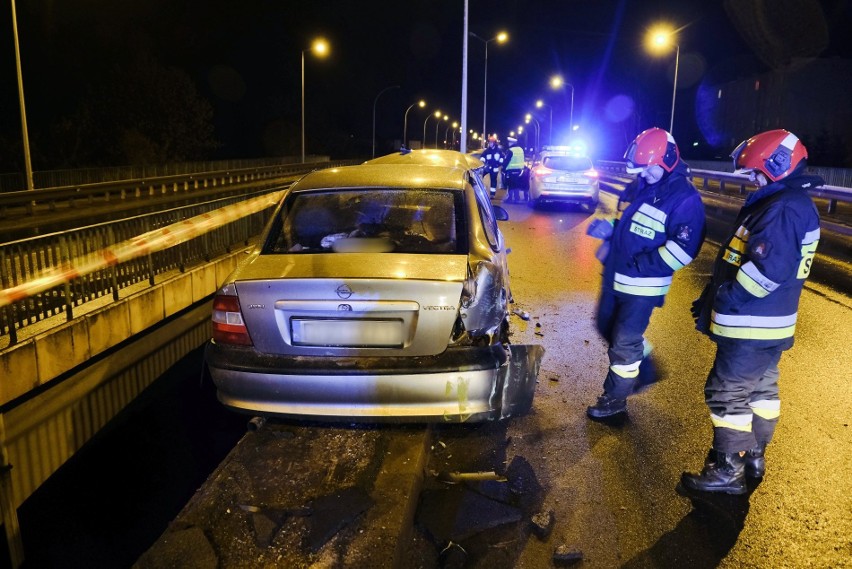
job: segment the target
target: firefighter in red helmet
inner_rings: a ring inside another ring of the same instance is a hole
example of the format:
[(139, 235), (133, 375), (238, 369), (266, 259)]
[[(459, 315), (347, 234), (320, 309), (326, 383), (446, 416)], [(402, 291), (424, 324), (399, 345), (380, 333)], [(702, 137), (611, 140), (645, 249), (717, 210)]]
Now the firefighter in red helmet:
[(639, 134), (626, 150), (627, 171), (639, 175), (622, 193), (617, 208), (621, 212), (620, 219), (612, 221), (597, 219), (590, 224), (587, 234), (605, 240), (597, 256), (604, 264), (603, 278), (596, 319), (598, 330), (609, 345), (608, 354), (610, 364), (603, 385), (603, 393), (594, 405), (587, 407), (587, 414), (591, 419), (600, 420), (627, 413), (627, 397), (643, 385), (656, 379), (649, 360), (650, 346), (645, 340), (644, 335), (654, 308), (662, 306), (675, 272), (688, 264), (697, 256), (705, 237), (705, 213), (699, 194), (688, 177), (688, 167), (680, 158), (678, 147), (670, 133), (660, 128), (651, 128)]
[(778, 365), (782, 352), (792, 346), (800, 295), (811, 268), (820, 235), (819, 215), (807, 191), (825, 183), (821, 178), (805, 172), (807, 150), (800, 140), (788, 131), (780, 129), (760, 133), (741, 143), (732, 153), (735, 169), (747, 175), (758, 188), (748, 196), (716, 259), (711, 279), (692, 309), (697, 329), (710, 337), (717, 345), (715, 360), (705, 384), (705, 397), (714, 431), (712, 446), (701, 473), (683, 473), (680, 484), (691, 490), (740, 494), (747, 493), (746, 477), (761, 478), (765, 471), (765, 449), (772, 438), (780, 413)]

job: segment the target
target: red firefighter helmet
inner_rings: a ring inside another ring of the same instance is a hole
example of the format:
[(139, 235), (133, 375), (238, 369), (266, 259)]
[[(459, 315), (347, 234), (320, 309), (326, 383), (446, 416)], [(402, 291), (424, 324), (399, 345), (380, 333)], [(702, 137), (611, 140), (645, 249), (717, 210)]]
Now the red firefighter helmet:
[(624, 157), (627, 161), (626, 172), (631, 173), (638, 173), (652, 165), (659, 165), (667, 172), (671, 172), (678, 163), (680, 159), (679, 151), (674, 139), (671, 134), (661, 128), (653, 127), (640, 133), (627, 148)]
[(757, 170), (761, 172), (774, 182), (784, 178), (797, 168), (808, 156), (807, 149), (795, 135), (784, 129), (778, 129), (757, 134), (739, 144), (731, 155), (736, 173), (747, 173), (753, 170)]

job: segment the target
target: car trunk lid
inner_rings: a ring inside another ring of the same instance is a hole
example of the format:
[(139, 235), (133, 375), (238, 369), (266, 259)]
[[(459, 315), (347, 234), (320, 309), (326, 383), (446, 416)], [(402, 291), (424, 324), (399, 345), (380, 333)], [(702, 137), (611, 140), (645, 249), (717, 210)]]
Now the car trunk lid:
[(235, 283), (247, 328), (256, 349), (265, 353), (286, 355), (361, 356), (417, 356), (438, 354), (445, 350), (455, 322), (464, 279), (467, 274), (467, 255), (360, 254), (273, 255), (259, 256), (249, 265), (239, 271)]

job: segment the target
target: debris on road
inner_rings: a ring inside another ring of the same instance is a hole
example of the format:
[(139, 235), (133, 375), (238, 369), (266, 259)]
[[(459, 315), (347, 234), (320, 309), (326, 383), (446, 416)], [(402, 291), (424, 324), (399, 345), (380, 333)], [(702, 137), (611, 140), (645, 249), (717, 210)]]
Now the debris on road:
[(489, 471), (487, 472), (438, 472), (435, 476), (439, 481), (447, 483), (455, 483), (475, 481), (490, 480), (505, 482), (507, 479), (493, 471)]
[(555, 550), (552, 558), (555, 565), (558, 566), (566, 566), (571, 565), (583, 560), (583, 552), (565, 545), (559, 545)]
[(553, 510), (539, 513), (532, 517), (531, 522), (531, 527), (532, 531), (540, 540), (545, 541), (549, 536), (553, 528), (555, 519)]
[(515, 309), (511, 312), (514, 314), (521, 318), (521, 319), (526, 321), (530, 320), (530, 316), (529, 313), (520, 309)]

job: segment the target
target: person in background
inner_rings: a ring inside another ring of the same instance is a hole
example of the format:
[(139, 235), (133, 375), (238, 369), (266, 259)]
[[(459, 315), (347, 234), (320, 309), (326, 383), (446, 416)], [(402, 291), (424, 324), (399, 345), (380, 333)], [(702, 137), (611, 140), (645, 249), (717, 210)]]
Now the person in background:
[(655, 380), (652, 370), (644, 371), (650, 364), (646, 356), (651, 352), (644, 335), (654, 308), (662, 306), (672, 280), (673, 273), (689, 264), (699, 252), (705, 236), (705, 215), (700, 196), (688, 177), (688, 166), (681, 160), (678, 148), (671, 134), (661, 128), (651, 128), (640, 133), (629, 146), (624, 156), (627, 161), (627, 172), (638, 174), (637, 179), (626, 187), (619, 200), (617, 208), (620, 213), (625, 202), (626, 207), (618, 220), (595, 219), (586, 233), (605, 241), (597, 256), (605, 264), (597, 313), (598, 330), (609, 345), (608, 354), (610, 365), (603, 384), (603, 393), (594, 405), (587, 407), (588, 418), (599, 420), (627, 413), (627, 397), (635, 391), (640, 382), (649, 383)]
[(504, 185), (508, 190), (507, 202), (521, 202), (521, 195), (527, 193), (529, 181), (525, 161), (524, 151), (518, 144), (517, 139), (508, 136), (507, 140), (509, 147), (505, 154), (503, 170), (504, 174)]
[(499, 189), (499, 178), (501, 169), (504, 163), (504, 155), (498, 144), (497, 135), (490, 135), (488, 138), (488, 144), (481, 154), (480, 159), (484, 164), (489, 180), (489, 189), (491, 196), (495, 195), (497, 189)]
[(806, 174), (807, 149), (795, 135), (782, 129), (760, 133), (741, 143), (731, 154), (737, 172), (747, 174), (758, 189), (749, 195), (716, 259), (711, 279), (692, 309), (697, 329), (710, 337), (717, 345), (714, 363), (705, 384), (705, 398), (713, 428), (713, 442), (701, 473), (683, 473), (680, 483), (692, 490), (741, 494), (747, 492), (746, 477), (761, 478), (765, 472), (765, 450), (772, 438), (780, 413), (778, 364), (783, 351), (792, 347), (800, 295), (811, 268), (820, 235), (820, 217), (807, 191), (825, 183), (820, 177)]

